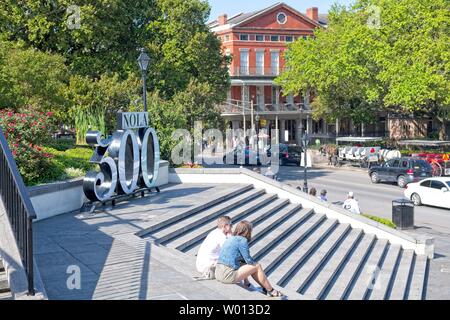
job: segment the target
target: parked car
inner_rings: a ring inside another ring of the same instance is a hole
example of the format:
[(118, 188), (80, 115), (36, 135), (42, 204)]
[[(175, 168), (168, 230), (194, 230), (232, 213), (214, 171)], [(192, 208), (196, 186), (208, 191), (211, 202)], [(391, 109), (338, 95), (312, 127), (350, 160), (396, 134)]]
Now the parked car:
[(405, 197), (406, 197), (414, 202), (414, 205), (418, 206), (423, 204), (428, 205), (446, 208), (446, 209), (450, 209), (450, 177), (435, 177), (433, 178), (425, 179), (419, 182), (413, 183), (408, 184), (404, 192)]
[[(232, 159), (232, 164), (239, 164), (243, 165), (256, 164), (260, 164), (259, 158), (256, 150), (254, 150), (248, 146), (247, 145), (244, 149), (237, 147), (233, 149), (233, 150), (223, 156), (223, 162), (224, 164), (228, 164), (227, 159), (228, 158)], [(244, 159), (241, 158), (243, 153)]]
[[(292, 145), (280, 144), (278, 145), (279, 149), (279, 163), (282, 167), (290, 163), (292, 163), (298, 166), (300, 166), (301, 160), (302, 149), (301, 147), (297, 145)], [(267, 148), (267, 154), (270, 158), (273, 149), (272, 145)], [(276, 144), (274, 147), (277, 146)]]
[(377, 183), (381, 181), (396, 182), (399, 187), (404, 188), (409, 183), (416, 182), (432, 176), (432, 168), (429, 163), (422, 159), (410, 157), (403, 157), (399, 158), (394, 158), (383, 164), (378, 166), (373, 166), (369, 169), (369, 173), (372, 183)]

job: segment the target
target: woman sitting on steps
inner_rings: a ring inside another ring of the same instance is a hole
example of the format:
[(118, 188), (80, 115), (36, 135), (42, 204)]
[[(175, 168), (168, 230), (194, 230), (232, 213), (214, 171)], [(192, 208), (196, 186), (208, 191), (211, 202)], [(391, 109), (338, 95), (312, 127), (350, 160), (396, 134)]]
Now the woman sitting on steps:
[[(224, 242), (222, 248), (215, 272), (215, 278), (219, 281), (226, 284), (235, 284), (247, 279), (250, 275), (260, 285), (263, 287), (263, 291), (269, 296), (274, 297), (280, 297), (284, 296), (281, 292), (274, 289), (269, 282), (260, 264), (255, 262), (250, 255), (249, 248), (249, 243), (251, 239), (252, 229), (252, 225), (247, 221), (241, 221), (236, 226), (232, 236)], [(243, 260), (245, 264), (239, 262)]]

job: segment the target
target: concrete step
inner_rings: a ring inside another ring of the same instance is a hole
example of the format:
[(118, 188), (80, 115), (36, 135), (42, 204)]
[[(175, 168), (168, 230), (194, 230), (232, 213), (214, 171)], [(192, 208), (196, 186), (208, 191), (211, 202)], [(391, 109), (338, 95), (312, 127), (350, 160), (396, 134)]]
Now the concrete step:
[[(253, 224), (254, 227), (263, 222), (267, 218), (281, 210), (289, 204), (289, 201), (286, 199), (277, 199), (266, 206), (249, 214), (249, 215), (244, 218)], [(198, 251), (201, 244), (201, 240), (199, 242), (183, 251), (184, 252), (189, 254), (196, 255)], [(234, 225), (240, 219), (233, 221)]]
[(3, 262), (0, 257), (0, 272), (4, 272), (5, 270)]
[(0, 293), (0, 301), (9, 300), (13, 300), (13, 298), (10, 292), (6, 292), (4, 293)]
[(371, 290), (369, 298), (371, 300), (385, 300), (387, 296), (388, 291), (394, 279), (393, 276), (394, 276), (399, 263), (399, 261), (401, 250), (401, 246), (399, 245), (391, 244), (384, 260), (377, 278), (372, 290)]
[(305, 241), (310, 234), (326, 219), (325, 215), (319, 214), (312, 214), (302, 225), (287, 237), (281, 241), (272, 249), (270, 253), (258, 260), (263, 267), (266, 273), (269, 274), (275, 269), (277, 265), (281, 263), (301, 242)]
[(410, 300), (420, 300), (424, 299), (425, 292), (424, 291), (425, 286), (425, 282), (428, 266), (428, 260), (426, 256), (422, 255), (415, 255), (414, 265), (413, 270), (412, 277), (409, 285), (407, 299)]
[(252, 239), (250, 245), (251, 246), (256, 243), (260, 240), (270, 231), (275, 229), (285, 221), (293, 216), (297, 212), (303, 207), (299, 204), (289, 204), (283, 208), (259, 223), (253, 227), (252, 235)]
[(292, 215), (280, 224), (276, 228), (269, 231), (263, 238), (259, 238), (259, 241), (252, 241), (250, 244), (250, 249), (255, 260), (259, 260), (263, 256), (269, 252), (270, 250), (291, 233), (297, 233), (296, 230), (305, 220), (313, 214), (313, 211), (310, 209), (301, 209), (301, 207), (295, 204), (292, 204), (287, 207), (291, 207), (292, 209), (297, 211)]
[(303, 242), (288, 255), (275, 269), (270, 275), (269, 278), (271, 281), (284, 287), (286, 282), (290, 279), (291, 273), (295, 271), (308, 257), (322, 241), (337, 225), (337, 220), (333, 219), (325, 219), (320, 225), (319, 227), (314, 230), (312, 234)]
[(321, 299), (338, 300), (343, 299), (346, 292), (356, 275), (358, 271), (362, 266), (369, 255), (373, 246), (376, 241), (375, 235), (371, 234), (364, 234), (363, 237), (351, 254), (347, 262), (338, 270), (327, 288), (325, 288), (319, 298)]
[[(333, 253), (335, 249), (341, 242), (346, 236), (350, 229), (350, 224), (339, 224), (332, 232), (309, 258), (300, 268), (296, 270), (296, 273), (292, 275), (290, 280), (285, 286), (286, 288), (297, 291), (297, 292), (301, 292), (308, 282), (310, 280), (314, 277), (315, 273), (326, 260), (329, 255)], [(315, 280), (320, 282), (323, 280), (319, 278)]]
[[(173, 240), (166, 244), (168, 246), (183, 251), (187, 248), (198, 242), (203, 240), (207, 235), (208, 233), (217, 228), (217, 221), (215, 220), (200, 227), (190, 231)], [(264, 194), (239, 207), (234, 209), (226, 214), (232, 219), (233, 224), (242, 219), (252, 212), (256, 211), (261, 207), (269, 204), (275, 200), (278, 196), (271, 194)]]
[(412, 271), (412, 265), (414, 257), (414, 250), (402, 250), (400, 261), (396, 272), (391, 291), (387, 299), (394, 300), (403, 300), (405, 299), (409, 276)]
[(6, 272), (4, 272), (4, 271), (0, 273), (0, 293), (6, 293), (10, 292), (9, 282), (7, 277)]
[(233, 209), (248, 202), (249, 201), (264, 194), (266, 192), (262, 189), (251, 189), (239, 195), (218, 204), (206, 210), (204, 210), (168, 226), (150, 234), (151, 238), (152, 238), (163, 244), (176, 237), (194, 228), (197, 228), (211, 220), (214, 220), (220, 216), (224, 215)]
[(376, 273), (389, 246), (387, 239), (378, 239), (369, 256), (368, 259), (359, 273), (357, 279), (353, 283), (345, 299), (354, 300), (364, 300), (369, 289), (373, 284), (373, 280), (375, 280)]
[(352, 229), (343, 241), (329, 259), (325, 266), (320, 270), (316, 276), (318, 280), (314, 281), (310, 286), (302, 290), (301, 292), (315, 299), (319, 299), (323, 294), (330, 283), (339, 270), (345, 263), (350, 257), (353, 251), (357, 245), (364, 235), (362, 229)]
[(206, 202), (180, 213), (169, 213), (162, 215), (158, 218), (155, 218), (152, 224), (144, 230), (142, 230), (135, 234), (140, 237), (146, 237), (150, 233), (155, 232), (185, 218), (193, 215), (209, 208), (222, 202), (230, 199), (242, 193), (255, 188), (250, 184), (246, 185), (242, 185), (236, 188), (234, 188), (230, 191), (229, 189), (223, 192), (218, 193), (215, 198), (210, 200), (211, 201)]

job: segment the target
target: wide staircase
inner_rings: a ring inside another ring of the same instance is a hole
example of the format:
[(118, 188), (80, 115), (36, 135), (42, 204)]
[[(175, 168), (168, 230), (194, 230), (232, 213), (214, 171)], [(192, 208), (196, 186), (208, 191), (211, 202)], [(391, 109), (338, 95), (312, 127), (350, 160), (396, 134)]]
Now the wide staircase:
[(250, 250), (253, 257), (260, 262), (267, 273), (270, 281), (295, 296), (310, 299), (323, 299), (374, 300), (393, 299), (397, 300), (410, 299), (424, 299), (428, 272), (428, 260), (426, 256), (417, 254), (412, 250), (403, 249), (401, 246), (367, 233), (313, 211), (272, 194), (267, 194), (263, 189), (256, 189), (251, 185), (244, 185), (239, 188), (220, 195), (206, 203), (180, 214), (163, 218), (148, 229), (143, 237), (168, 248), (182, 253), (190, 264), (194, 263), (196, 254), (201, 243), (208, 233), (216, 227), (216, 219), (222, 215), (230, 216), (234, 225), (241, 220), (249, 220), (254, 226)]
[(4, 265), (2, 260), (0, 256), (0, 300), (12, 300), (12, 296), (10, 290), (9, 284), (4, 266)]

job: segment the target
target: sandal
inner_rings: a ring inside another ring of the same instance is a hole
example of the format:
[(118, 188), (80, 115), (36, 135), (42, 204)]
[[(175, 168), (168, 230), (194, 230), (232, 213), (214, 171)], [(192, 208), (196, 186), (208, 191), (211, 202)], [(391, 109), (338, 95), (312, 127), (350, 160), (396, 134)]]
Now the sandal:
[(277, 290), (273, 289), (270, 291), (266, 291), (266, 295), (270, 297), (283, 297), (284, 295), (283, 293)]

